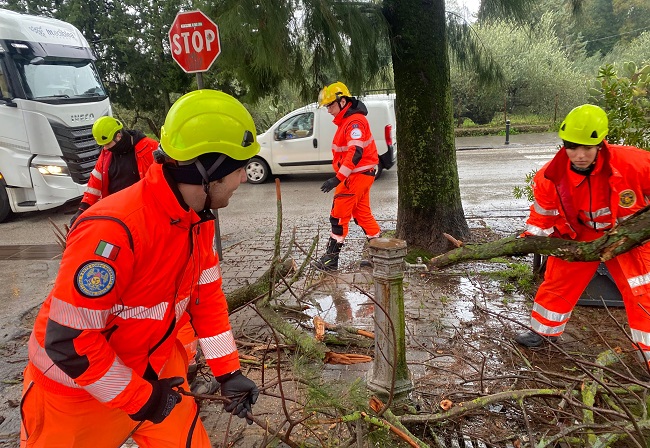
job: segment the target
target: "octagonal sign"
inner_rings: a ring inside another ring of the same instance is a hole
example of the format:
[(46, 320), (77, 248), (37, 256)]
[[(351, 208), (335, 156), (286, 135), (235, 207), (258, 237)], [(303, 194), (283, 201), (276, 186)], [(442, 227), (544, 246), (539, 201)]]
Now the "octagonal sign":
[(217, 25), (200, 10), (184, 12), (179, 12), (171, 26), (169, 36), (172, 57), (186, 73), (193, 73), (207, 71), (221, 52), (218, 29)]

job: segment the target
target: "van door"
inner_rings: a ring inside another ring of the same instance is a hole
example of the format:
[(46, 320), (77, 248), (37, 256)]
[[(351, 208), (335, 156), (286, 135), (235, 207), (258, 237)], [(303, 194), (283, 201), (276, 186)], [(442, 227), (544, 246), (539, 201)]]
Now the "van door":
[(327, 112), (327, 108), (321, 107), (316, 110), (316, 134), (318, 135), (317, 144), (319, 151), (319, 157), (320, 163), (318, 171), (329, 173), (334, 171), (331, 165), (333, 157), (331, 148), (334, 135), (337, 129), (333, 122), (333, 117)]
[(315, 111), (309, 111), (290, 116), (276, 126), (273, 132), (273, 161), (283, 168), (290, 169), (291, 172), (305, 171), (313, 170), (319, 161), (319, 149), (315, 147), (313, 142), (315, 134), (314, 122), (315, 120)]

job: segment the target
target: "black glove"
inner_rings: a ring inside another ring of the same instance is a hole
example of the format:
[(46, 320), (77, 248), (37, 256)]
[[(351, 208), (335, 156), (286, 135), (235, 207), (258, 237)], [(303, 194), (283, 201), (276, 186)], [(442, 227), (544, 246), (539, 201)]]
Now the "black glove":
[[(240, 370), (238, 370), (230, 374), (220, 376), (217, 379), (221, 385), (221, 395), (230, 398), (231, 402), (224, 405), (224, 410), (241, 418), (245, 418), (248, 412), (251, 412), (252, 406), (256, 402), (259, 395), (259, 391), (255, 383), (243, 375)], [(252, 424), (252, 420), (246, 418), (247, 424)]]
[(72, 217), (70, 221), (69, 227), (72, 227), (74, 223), (77, 219), (83, 212), (83, 210), (78, 210)]
[(90, 207), (89, 203), (81, 202), (78, 210), (71, 218), (69, 227), (71, 228), (76, 220), (77, 220), (82, 213)]
[(324, 182), (321, 187), (321, 191), (325, 193), (329, 192), (330, 191), (334, 188), (339, 185), (341, 181), (336, 177), (332, 177)]
[(153, 389), (151, 396), (144, 405), (137, 413), (128, 415), (134, 420), (139, 421), (148, 420), (156, 424), (161, 423), (171, 412), (177, 403), (181, 402), (181, 395), (172, 388), (183, 384), (185, 380), (181, 377), (172, 377), (151, 382)]

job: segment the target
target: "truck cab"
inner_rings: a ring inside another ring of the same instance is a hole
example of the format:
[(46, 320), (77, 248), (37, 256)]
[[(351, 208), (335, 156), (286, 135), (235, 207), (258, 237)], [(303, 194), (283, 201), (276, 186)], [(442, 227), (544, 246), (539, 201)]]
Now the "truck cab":
[(81, 197), (101, 149), (94, 140), (91, 132), (94, 121), (103, 115), (111, 115), (109, 100), (94, 63), (95, 57), (85, 38), (73, 25), (55, 19), (25, 15), (0, 9), (0, 222), (13, 213), (50, 209)]
[[(257, 138), (261, 148), (258, 155), (251, 159), (246, 168), (248, 182), (255, 184), (263, 183), (272, 175), (291, 174), (332, 173), (332, 142), (336, 129), (332, 116), (323, 108), (314, 103), (295, 110), (284, 116)], [(396, 161), (396, 144), (395, 140), (396, 126), (394, 103), (394, 94), (359, 96), (368, 110), (367, 118), (376, 144), (380, 160), (377, 169), (377, 178), (381, 175), (382, 169), (390, 169)]]

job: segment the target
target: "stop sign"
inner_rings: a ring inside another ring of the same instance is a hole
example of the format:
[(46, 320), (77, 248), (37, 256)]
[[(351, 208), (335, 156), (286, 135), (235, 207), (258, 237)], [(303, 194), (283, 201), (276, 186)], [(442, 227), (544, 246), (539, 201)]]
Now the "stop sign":
[(217, 25), (207, 16), (202, 11), (179, 12), (172, 24), (169, 33), (170, 46), (173, 58), (186, 73), (206, 72), (221, 52)]

